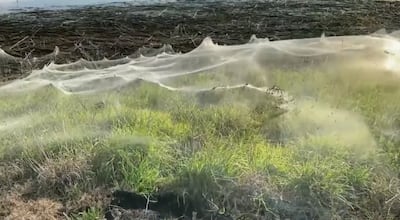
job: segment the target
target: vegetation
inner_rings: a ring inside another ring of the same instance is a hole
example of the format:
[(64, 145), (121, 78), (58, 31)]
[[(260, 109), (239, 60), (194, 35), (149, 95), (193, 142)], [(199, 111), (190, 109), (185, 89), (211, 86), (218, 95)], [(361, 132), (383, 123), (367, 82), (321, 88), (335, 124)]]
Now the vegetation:
[[(233, 218), (298, 219), (395, 219), (400, 216), (400, 159), (399, 136), (393, 135), (400, 127), (398, 114), (400, 106), (397, 100), (400, 95), (400, 87), (381, 83), (356, 85), (350, 81), (342, 82), (340, 77), (325, 77), (311, 72), (307, 74), (276, 74), (275, 82), (294, 96), (298, 109), (286, 111), (278, 107), (281, 101), (262, 93), (244, 88), (206, 92), (199, 94), (169, 91), (149, 83), (143, 82), (116, 91), (82, 95), (65, 95), (50, 86), (31, 93), (7, 95), (0, 98), (0, 171), (0, 216), (11, 218), (27, 212), (39, 219), (54, 219), (61, 218), (90, 220), (103, 218), (110, 205), (109, 193), (115, 189), (129, 190), (147, 196), (155, 193), (172, 192), (183, 197), (186, 205), (206, 219), (213, 215), (228, 216)], [(48, 211), (46, 216), (26, 205), (33, 202), (38, 210), (45, 202)], [(300, 100), (305, 93), (319, 101)], [(296, 85), (290, 82), (304, 82)]]

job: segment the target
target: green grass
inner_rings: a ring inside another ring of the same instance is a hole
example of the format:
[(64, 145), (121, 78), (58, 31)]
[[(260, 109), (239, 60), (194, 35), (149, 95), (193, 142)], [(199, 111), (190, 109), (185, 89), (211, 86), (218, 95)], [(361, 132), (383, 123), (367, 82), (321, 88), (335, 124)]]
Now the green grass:
[[(67, 204), (74, 203), (79, 204), (85, 194), (100, 188), (112, 189), (120, 188), (146, 194), (162, 191), (174, 191), (181, 194), (199, 210), (211, 209), (214, 213), (223, 213), (235, 217), (254, 215), (267, 218), (316, 219), (395, 219), (400, 213), (399, 187), (400, 151), (398, 139), (386, 135), (381, 131), (399, 129), (400, 87), (374, 84), (351, 86), (334, 77), (327, 77), (311, 72), (307, 75), (294, 73), (289, 78), (283, 74), (276, 74), (275, 82), (294, 96), (299, 108), (281, 115), (275, 105), (277, 101), (266, 95), (244, 90), (209, 93), (203, 95), (173, 92), (144, 83), (135, 88), (127, 88), (118, 92), (98, 93), (94, 95), (64, 95), (52, 88), (44, 88), (32, 93), (0, 97), (0, 116), (8, 123), (0, 126), (0, 189), (4, 192), (15, 189), (19, 185), (28, 186), (26, 190), (31, 198), (50, 198), (64, 204), (71, 219), (99, 219), (104, 213), (104, 204), (93, 203), (87, 204), (91, 209), (77, 212), (82, 207), (68, 208)], [(305, 93), (316, 100), (300, 100)], [(304, 83), (295, 85), (292, 81)]]

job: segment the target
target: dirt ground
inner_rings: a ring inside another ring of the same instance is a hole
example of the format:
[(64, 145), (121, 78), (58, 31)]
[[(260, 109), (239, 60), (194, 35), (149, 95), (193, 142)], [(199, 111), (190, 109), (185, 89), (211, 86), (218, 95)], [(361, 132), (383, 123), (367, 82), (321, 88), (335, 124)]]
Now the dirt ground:
[[(173, 3), (142, 6), (125, 4), (97, 7), (89, 7), (57, 11), (41, 10), (0, 15), (0, 48), (10, 54), (27, 60), (35, 56), (42, 56), (54, 51), (55, 46), (59, 47), (61, 52), (55, 57), (57, 63), (66, 62), (83, 58), (91, 60), (101, 59), (105, 57), (112, 59), (134, 54), (140, 47), (160, 47), (164, 44), (171, 44), (175, 51), (187, 52), (198, 46), (206, 36), (210, 36), (216, 42), (220, 44), (238, 44), (247, 42), (252, 34), (272, 40), (297, 38), (318, 37), (324, 32), (327, 36), (338, 35), (367, 34), (385, 27), (388, 31), (400, 29), (400, 2), (343, 0), (337, 1), (273, 1), (221, 2), (187, 1)], [(3, 81), (17, 78), (26, 73), (18, 68), (17, 62), (2, 60), (0, 64), (0, 77)], [(34, 67), (39, 68), (49, 60), (45, 60)]]

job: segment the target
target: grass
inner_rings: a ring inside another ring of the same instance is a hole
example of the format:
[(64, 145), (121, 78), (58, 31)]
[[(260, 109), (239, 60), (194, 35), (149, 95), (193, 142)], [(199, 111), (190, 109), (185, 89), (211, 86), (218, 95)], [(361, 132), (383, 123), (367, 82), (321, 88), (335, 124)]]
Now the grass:
[[(399, 186), (400, 150), (398, 137), (386, 134), (400, 128), (398, 114), (400, 106), (396, 100), (400, 95), (399, 87), (383, 84), (353, 85), (351, 81), (341, 82), (339, 77), (325, 77), (313, 72), (306, 74), (293, 73), (289, 79), (284, 73), (275, 75), (275, 82), (294, 96), (299, 108), (282, 114), (276, 106), (278, 102), (273, 98), (244, 89), (196, 94), (173, 92), (143, 82), (137, 87), (92, 95), (65, 95), (50, 87), (44, 88), (29, 94), (17, 94), (0, 97), (0, 116), (4, 121), (0, 122), (0, 217), (17, 216), (25, 212), (39, 219), (44, 219), (36, 209), (28, 213), (29, 207), (22, 205), (17, 210), (9, 203), (11, 195), (19, 205), (29, 202), (57, 204), (57, 211), (49, 210), (47, 219), (63, 218), (89, 220), (103, 218), (109, 202), (106, 194), (114, 189), (125, 189), (148, 195), (153, 193), (173, 191), (185, 198), (185, 202), (201, 214), (218, 213), (236, 218), (253, 217), (289, 219), (396, 219), (400, 214)], [(319, 101), (301, 100), (305, 93)], [(296, 85), (290, 82), (304, 82)]]

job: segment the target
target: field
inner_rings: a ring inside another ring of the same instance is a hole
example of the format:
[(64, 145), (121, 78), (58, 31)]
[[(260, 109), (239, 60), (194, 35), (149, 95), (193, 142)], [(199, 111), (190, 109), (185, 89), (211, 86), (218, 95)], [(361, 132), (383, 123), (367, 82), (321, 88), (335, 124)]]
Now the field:
[[(46, 86), (28, 93), (3, 93), (0, 100), (0, 170), (0, 216), (10, 219), (95, 219), (149, 219), (185, 217), (191, 219), (396, 219), (400, 216), (399, 182), (400, 156), (398, 130), (400, 126), (398, 114), (400, 90), (398, 78), (368, 76), (363, 72), (354, 75), (321, 73), (318, 68), (294, 68), (290, 70), (278, 70), (267, 73), (248, 70), (246, 84), (233, 88), (217, 87), (200, 91), (172, 90), (144, 80), (137, 80), (111, 91), (97, 91), (85, 94), (65, 94), (53, 86)], [(228, 83), (237, 77), (217, 71), (174, 78), (168, 84), (178, 87), (189, 83), (193, 86), (210, 85), (215, 81)], [(272, 86), (261, 91), (260, 86), (271, 83), (280, 87)]]
[[(382, 28), (399, 29), (400, 1), (338, 1), (248, 1), (232, 3), (188, 1), (167, 4), (147, 5), (116, 4), (102, 7), (93, 6), (63, 10), (39, 10), (0, 15), (0, 219), (48, 220), (195, 219), (285, 219), (297, 220), (320, 219), (360, 219), (382, 220), (400, 218), (400, 57), (399, 32), (392, 34), (391, 41), (361, 35), (329, 41), (329, 36), (370, 34)], [(286, 41), (281, 40), (320, 37), (323, 32), (327, 38)]]

